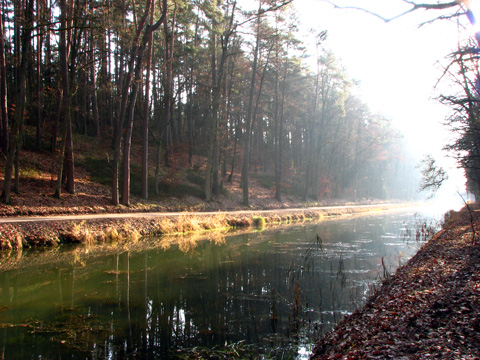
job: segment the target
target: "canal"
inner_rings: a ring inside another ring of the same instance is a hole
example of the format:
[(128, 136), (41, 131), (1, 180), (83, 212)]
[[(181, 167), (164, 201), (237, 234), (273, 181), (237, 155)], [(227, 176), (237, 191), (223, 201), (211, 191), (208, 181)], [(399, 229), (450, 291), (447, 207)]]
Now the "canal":
[(307, 359), (316, 339), (332, 329), (341, 318), (364, 304), (367, 298), (381, 282), (412, 256), (439, 225), (440, 213), (424, 208), (387, 212), (278, 227), (270, 230), (228, 234), (212, 232), (207, 235), (145, 239), (134, 245), (111, 244), (100, 247), (86, 246), (30, 251), (19, 254), (4, 254), (3, 269), (0, 273), (0, 349), (4, 359), (163, 359), (223, 358)]

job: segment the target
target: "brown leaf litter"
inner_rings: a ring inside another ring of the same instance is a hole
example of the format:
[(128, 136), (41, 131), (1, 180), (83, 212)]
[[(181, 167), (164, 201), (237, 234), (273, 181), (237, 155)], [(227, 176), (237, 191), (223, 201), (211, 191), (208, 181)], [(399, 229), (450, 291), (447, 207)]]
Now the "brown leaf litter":
[(385, 281), (382, 287), (369, 300), (365, 306), (343, 320), (334, 330), (317, 343), (312, 359), (480, 359), (480, 213), (472, 210), (473, 222), (467, 209), (463, 209), (460, 213), (452, 213), (443, 230), (438, 233), (404, 266), (397, 270), (396, 274)]

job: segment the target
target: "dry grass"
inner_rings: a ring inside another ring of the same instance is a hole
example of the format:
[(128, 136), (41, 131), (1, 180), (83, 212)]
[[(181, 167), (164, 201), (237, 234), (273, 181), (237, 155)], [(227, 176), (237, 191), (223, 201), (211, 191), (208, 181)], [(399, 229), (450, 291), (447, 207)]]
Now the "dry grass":
[[(178, 216), (148, 218), (103, 219), (70, 223), (60, 221), (47, 223), (30, 223), (11, 225), (0, 225), (0, 250), (26, 247), (49, 246), (55, 246), (59, 244), (74, 243), (92, 244), (97, 243), (136, 243), (144, 236), (152, 236), (199, 233), (204, 234), (206, 231), (255, 227), (262, 229), (267, 226), (278, 225), (293, 222), (300, 222), (313, 221), (326, 217), (349, 214), (357, 212), (364, 213), (365, 209), (352, 208), (348, 209), (335, 209), (331, 212), (325, 211), (298, 211), (294, 212), (282, 211), (267, 213), (238, 213), (234, 215), (227, 213), (220, 213), (212, 216), (200, 214), (185, 214)], [(451, 213), (449, 219), (454, 219), (455, 214)]]
[(109, 242), (117, 242), (122, 239), (119, 233), (116, 228), (112, 227), (108, 227), (105, 233), (105, 240)]

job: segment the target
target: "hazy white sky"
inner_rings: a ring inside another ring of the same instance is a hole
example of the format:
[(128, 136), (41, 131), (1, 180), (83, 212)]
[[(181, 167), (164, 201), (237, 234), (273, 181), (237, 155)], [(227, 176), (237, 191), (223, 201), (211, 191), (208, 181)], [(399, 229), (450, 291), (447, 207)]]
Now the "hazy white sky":
[[(359, 95), (370, 107), (373, 111), (378, 112), (393, 120), (397, 127), (402, 131), (415, 152), (421, 154), (430, 153), (448, 169), (455, 186), (462, 188), (464, 181), (462, 171), (456, 171), (454, 161), (442, 159), (441, 151), (448, 133), (441, 124), (449, 111), (434, 99), (442, 91), (433, 89), (442, 72), (439, 61), (445, 63), (444, 57), (457, 48), (459, 36), (466, 31), (457, 25), (457, 21), (437, 21), (419, 28), (420, 24), (441, 14), (437, 11), (427, 11), (419, 10), (388, 23), (362, 11), (336, 9), (331, 5), (321, 0), (295, 0), (294, 4), (300, 15), (301, 27), (305, 29), (328, 30), (328, 40), (325, 47), (335, 53), (344, 66), (349, 77), (360, 81)], [(403, 12), (410, 7), (400, 0), (335, 0), (338, 5), (362, 7), (388, 18)], [(461, 22), (468, 25), (468, 21), (462, 18)]]

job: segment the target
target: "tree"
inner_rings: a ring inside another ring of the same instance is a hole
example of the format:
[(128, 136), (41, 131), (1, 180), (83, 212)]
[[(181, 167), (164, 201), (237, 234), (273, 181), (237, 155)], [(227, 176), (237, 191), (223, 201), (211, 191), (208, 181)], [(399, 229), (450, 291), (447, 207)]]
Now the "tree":
[(37, 38), (36, 61), (36, 98), (37, 102), (36, 121), (36, 148), (41, 149), (42, 128), (43, 108), (42, 99), (43, 101), (43, 93), (42, 70), (42, 62), (43, 40), (43, 34), (44, 32), (40, 24), (43, 22), (45, 22), (43, 14), (44, 13), (43, 6), (44, 6), (43, 1), (37, 0), (36, 3), (37, 15), (36, 13), (37, 23), (37, 28), (40, 28), (41, 30), (37, 32)]
[[(143, 110), (142, 137), (142, 196), (144, 199), (148, 199), (148, 159), (149, 137), (148, 128), (149, 130), (150, 106), (150, 87), (151, 67), (153, 51), (153, 32), (148, 33), (147, 46), (146, 70), (145, 79), (145, 90)], [(155, 4), (155, 0), (152, 0), (152, 8), (150, 20), (153, 24)]]
[(1, 117), (0, 128), (1, 130), (0, 135), (1, 147), (4, 154), (7, 154), (8, 148), (8, 124), (7, 101), (7, 81), (6, 68), (5, 57), (4, 34), (4, 25), (3, 27), (4, 20), (3, 16), (0, 16), (0, 113)]
[[(242, 179), (243, 201), (244, 205), (249, 206), (249, 195), (248, 176), (250, 157), (251, 133), (253, 110), (253, 103), (255, 91), (257, 72), (258, 57), (260, 42), (260, 34), (261, 16), (259, 15), (256, 21), (256, 41), (254, 47), (251, 81), (248, 100), (247, 115), (245, 120), (246, 126), (245, 148), (242, 169)], [(258, 11), (260, 14), (262, 2), (259, 0), (259, 7)]]
[(448, 176), (445, 170), (437, 164), (435, 159), (430, 155), (425, 155), (421, 162), (419, 166), (421, 169), (422, 175), (422, 179), (419, 188), (420, 191), (430, 190), (434, 193), (437, 191), (448, 178)]
[[(208, 132), (207, 161), (205, 179), (205, 197), (206, 201), (211, 201), (215, 176), (218, 177), (218, 165), (215, 164), (217, 157), (215, 156), (218, 152), (218, 140), (219, 110), (222, 85), (227, 57), (229, 56), (230, 42), (236, 28), (234, 20), (236, 8), (236, 0), (231, 3), (227, 3), (225, 7), (226, 12), (219, 22), (216, 18), (219, 14), (215, 14), (215, 12), (210, 15), (212, 20), (211, 41), (210, 39), (212, 66), (212, 78), (211, 115)], [(217, 60), (217, 31), (223, 27), (224, 30), (220, 33), (220, 58)]]
[[(148, 0), (144, 13), (137, 27), (133, 44), (130, 50), (130, 57), (126, 77), (123, 82), (122, 97), (114, 137), (114, 153), (112, 191), (112, 201), (114, 205), (119, 205), (118, 180), (123, 130), (125, 124), (126, 128), (124, 138), (123, 161), (122, 204), (129, 205), (130, 187), (130, 153), (133, 121), (139, 83), (141, 76), (144, 54), (150, 33), (155, 32), (161, 25), (165, 21), (167, 9), (167, 0), (163, 0), (162, 13), (159, 19), (155, 24), (145, 26), (146, 21), (151, 10), (151, 0)], [(135, 81), (131, 84), (134, 77)]]
[(450, 84), (451, 94), (440, 94), (439, 101), (449, 107), (452, 111), (447, 120), (447, 124), (455, 135), (454, 141), (446, 145), (445, 149), (453, 154), (459, 164), (465, 171), (468, 186), (474, 193), (477, 198), (479, 194), (477, 190), (480, 185), (480, 108), (478, 102), (479, 97), (478, 86), (478, 59), (476, 54), (472, 51), (472, 42), (465, 45), (467, 46), (460, 47), (457, 52), (451, 55), (451, 62), (445, 71), (444, 80), (449, 80)]
[(31, 35), (33, 24), (33, 20), (34, 0), (28, 0), (24, 13), (23, 26), (21, 38), (21, 58), (19, 67), (16, 73), (18, 77), (16, 85), (16, 103), (10, 135), (9, 144), (5, 168), (4, 182), (1, 197), (2, 201), (6, 203), (10, 203), (11, 187), (11, 181), (13, 170), (13, 165), (16, 154), (18, 155), (19, 150), (18, 143), (20, 134), (19, 131), (24, 119), (26, 88), (27, 64), (29, 59), (31, 48)]
[(60, 3), (61, 12), (60, 17), (60, 35), (59, 46), (62, 101), (63, 125), (63, 130), (61, 133), (63, 139), (59, 156), (57, 175), (57, 184), (55, 192), (55, 197), (61, 197), (61, 188), (63, 177), (63, 161), (65, 156), (67, 175), (67, 192), (74, 194), (74, 176), (73, 153), (72, 127), (71, 116), (71, 103), (68, 64), (70, 49), (70, 45), (67, 39), (72, 39), (72, 26), (74, 5), (73, 0), (70, 0), (67, 4), (66, 0), (61, 0)]

